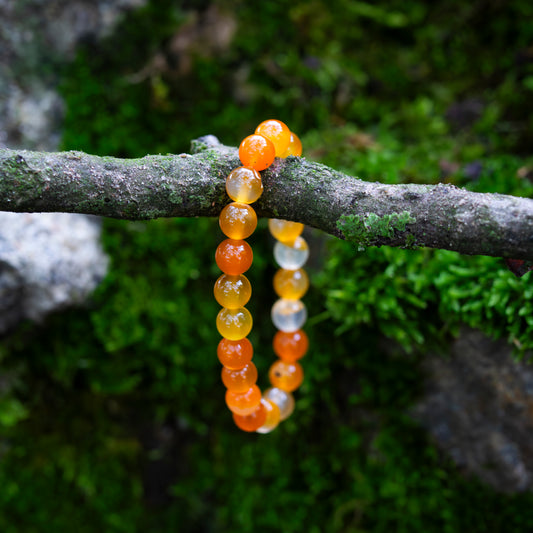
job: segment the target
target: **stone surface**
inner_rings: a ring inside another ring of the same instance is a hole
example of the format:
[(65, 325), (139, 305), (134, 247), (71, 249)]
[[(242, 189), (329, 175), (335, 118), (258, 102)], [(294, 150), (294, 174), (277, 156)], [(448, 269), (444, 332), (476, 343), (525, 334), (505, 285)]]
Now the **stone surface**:
[(0, 216), (0, 275), (0, 333), (6, 332), (18, 320), (25, 318), (39, 321), (48, 313), (65, 307), (83, 303), (96, 287), (107, 271), (108, 260), (99, 242), (101, 222), (96, 218), (58, 213), (30, 214), (19, 214), (2, 212)]
[(475, 475), (498, 490), (509, 492), (533, 490), (533, 384), (533, 366), (513, 359), (511, 347), (504, 341), (493, 341), (477, 331), (465, 330), (453, 344), (449, 357), (428, 356), (423, 365), (426, 372), (425, 390), (422, 398), (411, 414), (427, 428), (441, 449), (451, 456), (457, 465), (467, 473)]

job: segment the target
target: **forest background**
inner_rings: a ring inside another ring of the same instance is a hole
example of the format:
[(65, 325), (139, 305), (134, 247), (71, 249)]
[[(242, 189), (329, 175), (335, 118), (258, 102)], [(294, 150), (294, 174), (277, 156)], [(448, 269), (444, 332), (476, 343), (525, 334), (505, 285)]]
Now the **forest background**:
[[(533, 346), (533, 292), (529, 274), (518, 279), (499, 258), (462, 256), (448, 251), (361, 248), (308, 230), (314, 251), (309, 267), (313, 287), (306, 299), (311, 350), (303, 362), (306, 377), (293, 416), (271, 435), (247, 435), (236, 430), (224, 404), (216, 348), (219, 338), (214, 322), (218, 310), (211, 288), (218, 275), (213, 253), (222, 236), (214, 219), (162, 219), (150, 222), (104, 221), (103, 239), (112, 261), (109, 273), (86, 308), (54, 314), (41, 327), (27, 322), (2, 342), (0, 361), (10, 386), (1, 393), (0, 527), (7, 533), (34, 532), (238, 531), (329, 532), (525, 532), (533, 530), (532, 492), (502, 493), (458, 466), (410, 414), (424, 392), (423, 362), (431, 354), (448, 358), (451, 344), (465, 326), (506, 341), (524, 362)], [(473, 190), (528, 196), (533, 194), (533, 6), (530, 1), (421, 1), (369, 3), (348, 0), (252, 2), (228, 0), (218, 2), (155, 0), (127, 14), (110, 36), (81, 46), (74, 61), (61, 71), (61, 91), (66, 103), (62, 148), (121, 157), (187, 152), (191, 140), (208, 133), (233, 146), (265, 118), (280, 118), (303, 138), (304, 156), (363, 179), (388, 183), (450, 183)], [(256, 260), (249, 276), (255, 291), (250, 307), (256, 324), (251, 336), (261, 377), (271, 363), (272, 246), (263, 222), (252, 240)]]

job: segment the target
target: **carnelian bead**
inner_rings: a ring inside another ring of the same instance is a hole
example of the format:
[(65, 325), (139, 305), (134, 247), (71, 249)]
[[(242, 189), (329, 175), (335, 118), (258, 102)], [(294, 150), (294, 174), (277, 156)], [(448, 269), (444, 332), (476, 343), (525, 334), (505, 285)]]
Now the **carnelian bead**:
[(261, 403), (265, 410), (266, 414), (266, 418), (264, 422), (256, 431), (263, 434), (270, 432), (278, 426), (280, 421), (280, 410), (277, 404), (276, 404), (271, 400), (262, 398)]
[(245, 166), (260, 171), (269, 167), (273, 162), (275, 158), (275, 148), (273, 143), (268, 139), (260, 135), (255, 134), (247, 137), (241, 142), (239, 149), (239, 157), (244, 167)]
[(231, 172), (226, 179), (226, 192), (233, 201), (248, 204), (255, 202), (261, 195), (263, 191), (263, 186), (261, 178), (258, 172), (252, 168), (242, 167), (238, 167)]
[(282, 122), (278, 120), (271, 119), (264, 121), (256, 128), (255, 133), (263, 136), (270, 140), (273, 144), (275, 149), (275, 155), (279, 157), (288, 149), (291, 138), (291, 133), (288, 127)]
[(289, 145), (287, 149), (280, 157), (285, 158), (289, 156), (301, 156), (302, 152), (302, 143), (298, 137), (295, 133), (291, 132), (291, 136)]
[(254, 364), (251, 362), (241, 369), (231, 369), (224, 367), (221, 372), (221, 377), (223, 382), (227, 389), (236, 392), (246, 392), (250, 387), (256, 383), (258, 375), (257, 370)]
[(263, 397), (271, 401), (277, 405), (280, 411), (280, 420), (282, 421), (286, 419), (293, 413), (295, 405), (294, 399), (291, 393), (283, 390), (276, 387), (272, 387), (265, 391)]
[(216, 323), (217, 328), (221, 336), (230, 340), (238, 340), (247, 336), (250, 332), (252, 328), (253, 322), (252, 316), (246, 308), (242, 307), (237, 309), (230, 309), (222, 308), (217, 316)]
[(307, 292), (309, 285), (309, 280), (305, 270), (301, 269), (293, 270), (279, 269), (274, 276), (273, 283), (274, 289), (280, 298), (291, 299), (299, 299)]
[(273, 348), (276, 354), (282, 359), (287, 362), (294, 362), (303, 357), (308, 350), (309, 342), (306, 334), (302, 329), (292, 332), (288, 332), (278, 331), (275, 335), (273, 341)]
[(302, 232), (304, 228), (304, 225), (300, 223), (277, 219), (269, 219), (268, 224), (270, 232), (274, 238), (287, 245), (292, 245)]
[(235, 202), (232, 202), (224, 207), (219, 216), (219, 224), (222, 231), (226, 236), (232, 239), (244, 239), (250, 236), (255, 230), (257, 226), (257, 216), (253, 208), (247, 204)]
[(257, 385), (252, 385), (248, 390), (242, 393), (239, 393), (228, 390), (226, 392), (225, 398), (228, 408), (234, 413), (242, 416), (246, 416), (253, 413), (256, 408), (260, 405), (261, 399), (261, 392)]
[(262, 401), (255, 409), (252, 413), (244, 416), (233, 413), (233, 418), (236, 425), (242, 430), (248, 432), (255, 432), (264, 425), (267, 419), (268, 413)]
[(253, 263), (253, 253), (249, 244), (243, 240), (226, 239), (218, 245), (215, 256), (216, 263), (222, 272), (231, 275), (238, 275), (247, 271)]
[(223, 307), (230, 309), (234, 309), (242, 307), (248, 302), (251, 296), (252, 289), (249, 280), (243, 275), (234, 276), (223, 274), (216, 280), (214, 287), (214, 296), (218, 303)]
[(239, 369), (245, 366), (252, 360), (253, 354), (253, 347), (250, 341), (246, 338), (235, 340), (230, 340), (222, 337), (217, 347), (217, 355), (221, 364), (230, 369)]
[(269, 378), (273, 387), (276, 387), (287, 392), (292, 392), (300, 386), (303, 380), (303, 371), (301, 366), (296, 362), (288, 362), (281, 360), (277, 360), (271, 367), (269, 371)]

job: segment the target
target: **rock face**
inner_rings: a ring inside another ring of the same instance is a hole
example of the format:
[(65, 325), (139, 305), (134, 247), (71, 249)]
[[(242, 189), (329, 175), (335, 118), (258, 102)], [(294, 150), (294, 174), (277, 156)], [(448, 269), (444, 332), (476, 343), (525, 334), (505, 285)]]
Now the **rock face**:
[(82, 304), (93, 291), (106, 273), (109, 259), (103, 254), (99, 241), (101, 224), (98, 218), (51, 213), (33, 214), (4, 213), (0, 214), (0, 275), (0, 333), (5, 332), (23, 317), (38, 321), (51, 311), (78, 304)]
[[(86, 39), (97, 39), (111, 31), (125, 10), (140, 7), (147, 0), (0, 0), (0, 146), (48, 151), (58, 149), (64, 105), (56, 89), (62, 66), (74, 58), (77, 44)], [(39, 320), (51, 311), (82, 303), (95, 288), (107, 271), (108, 260), (100, 244), (100, 222), (94, 218), (71, 214), (26, 214), (0, 213), (0, 333), (6, 332), (23, 318)]]
[(509, 492), (533, 490), (533, 384), (533, 366), (513, 360), (510, 346), (505, 341), (493, 341), (477, 331), (465, 330), (454, 343), (449, 357), (428, 356), (423, 365), (427, 374), (424, 395), (411, 414), (427, 428), (441, 449), (451, 456), (466, 473), (472, 473), (498, 490)]

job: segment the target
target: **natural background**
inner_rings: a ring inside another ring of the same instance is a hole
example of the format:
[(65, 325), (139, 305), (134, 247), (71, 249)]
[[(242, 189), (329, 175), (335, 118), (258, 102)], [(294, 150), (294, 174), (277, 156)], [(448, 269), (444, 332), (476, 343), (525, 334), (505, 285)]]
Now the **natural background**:
[[(5, 334), (0, 348), (0, 528), (5, 532), (309, 532), (528, 532), (533, 530), (533, 373), (527, 361), (533, 344), (533, 280), (514, 276), (500, 259), (426, 250), (358, 249), (309, 230), (313, 251), (309, 266), (313, 287), (306, 297), (311, 348), (303, 363), (306, 375), (293, 416), (272, 434), (261, 436), (237, 432), (225, 405), (216, 348), (219, 338), (214, 322), (218, 310), (211, 288), (218, 275), (213, 252), (222, 237), (215, 219), (165, 219), (148, 222), (104, 221), (102, 239), (111, 261), (107, 275), (85, 306), (52, 314), (39, 326), (28, 320)], [(39, 149), (53, 138), (58, 148), (125, 157), (189, 151), (190, 140), (205, 134), (216, 134), (224, 144), (235, 145), (265, 118), (280, 118), (302, 137), (305, 156), (364, 179), (393, 183), (451, 183), (474, 190), (529, 196), (533, 193), (533, 4), (528, 0), (460, 0), (367, 2), (346, 0), (208, 1), (148, 1), (49, 2), (3, 0), (3, 29), (20, 27), (21, 40), (11, 39), (15, 57), (0, 89), (0, 111), (10, 118), (10, 105), (27, 113), (5, 123), (1, 143)], [(271, 244), (263, 221), (251, 241), (256, 259), (249, 275), (255, 292), (250, 306), (256, 325), (251, 335), (262, 388), (272, 358), (269, 309), (273, 301)], [(23, 92), (15, 98), (8, 93), (8, 75)], [(45, 118), (50, 129), (37, 130)]]

